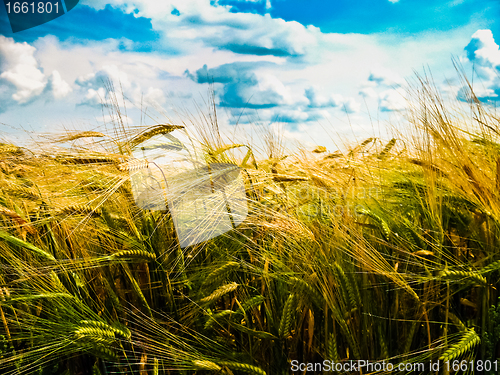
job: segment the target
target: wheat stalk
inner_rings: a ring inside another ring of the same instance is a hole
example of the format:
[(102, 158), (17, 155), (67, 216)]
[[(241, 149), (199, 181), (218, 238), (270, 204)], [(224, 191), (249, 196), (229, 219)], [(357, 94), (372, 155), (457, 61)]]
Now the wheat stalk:
[(386, 158), (387, 156), (387, 155), (394, 146), (396, 142), (396, 141), (395, 137), (388, 142), (384, 148), (377, 157), (378, 158), (382, 160)]
[(113, 362), (118, 362), (118, 358), (115, 352), (110, 347), (102, 345), (99, 341), (94, 343), (86, 343), (78, 346), (80, 349), (86, 351), (93, 354), (98, 357)]
[(484, 274), (488, 274), (498, 270), (500, 270), (500, 259), (499, 261), (493, 262), (481, 269), (479, 272), (484, 275)]
[(358, 208), (356, 213), (360, 214), (365, 215), (371, 218), (376, 222), (379, 224), (380, 228), (384, 235), (387, 241), (389, 240), (391, 231), (387, 223), (387, 222), (370, 210), (369, 210), (365, 208)]

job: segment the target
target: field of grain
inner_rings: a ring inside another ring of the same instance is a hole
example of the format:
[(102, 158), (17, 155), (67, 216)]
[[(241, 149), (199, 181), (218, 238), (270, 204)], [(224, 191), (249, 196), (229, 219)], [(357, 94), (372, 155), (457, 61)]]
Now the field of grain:
[[(251, 145), (223, 143), (214, 116), (208, 116), (204, 135), (200, 139), (205, 164), (238, 165), (246, 197), (243, 221), (219, 236), (182, 247), (168, 204), (159, 201), (147, 210), (135, 197), (130, 176), (152, 167), (133, 154), (156, 136), (171, 141), (167, 148), (176, 151), (169, 134), (183, 130), (168, 123), (133, 130), (120, 124), (118, 111), (115, 131), (109, 134), (90, 132), (69, 133), (52, 140), (42, 152), (6, 143), (0, 145), (0, 368), (1, 374), (184, 374), (292, 374), (292, 363), (319, 363), (325, 360), (343, 363), (353, 360), (384, 361), (391, 364), (470, 360), (495, 361), (500, 355), (500, 280), (500, 119), (494, 108), (481, 104), (470, 90), (466, 109), (448, 107), (430, 82), (422, 78), (413, 89), (407, 132), (384, 140), (372, 137), (332, 153), (321, 146), (312, 151), (289, 152), (271, 137), (267, 139), (267, 157), (255, 157)], [(216, 222), (208, 216), (204, 230), (209, 230)], [(235, 157), (235, 149), (244, 149), (243, 157)], [(350, 373), (389, 373), (383, 370)]]

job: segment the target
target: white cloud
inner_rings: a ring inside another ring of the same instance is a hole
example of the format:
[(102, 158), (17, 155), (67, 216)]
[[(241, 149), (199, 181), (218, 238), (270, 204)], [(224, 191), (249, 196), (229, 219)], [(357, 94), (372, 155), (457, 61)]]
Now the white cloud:
[(342, 105), (343, 109), (344, 110), (348, 113), (356, 113), (360, 111), (360, 105), (355, 99), (351, 98), (347, 98)]
[(358, 112), (360, 108), (359, 102), (358, 104), (355, 99), (351, 97), (347, 98), (340, 94), (333, 94), (327, 97), (327, 96), (320, 94), (318, 88), (314, 87), (311, 87), (305, 90), (305, 96), (309, 102), (308, 107), (313, 108), (339, 108), (343, 111), (350, 113)]
[(34, 56), (35, 48), (25, 43), (17, 43), (12, 39), (4, 37), (0, 35), (0, 80), (12, 87), (11, 98), (20, 104), (26, 103), (35, 96), (41, 94), (46, 84), (46, 77), (40, 69)]
[[(120, 120), (115, 116), (113, 115), (106, 115), (98, 117), (97, 116), (96, 120), (103, 123), (115, 123)], [(120, 114), (120, 118), (123, 123), (129, 125), (133, 124), (133, 120), (129, 117), (123, 114)]]
[[(480, 83), (474, 85), (474, 91), (476, 96), (484, 100), (493, 99), (497, 99), (500, 95), (500, 46), (495, 42), (491, 30), (478, 30), (472, 35), (470, 43), (465, 48), (467, 59), (474, 64), (475, 71), (480, 79)], [(464, 101), (468, 101), (467, 96), (468, 89), (465, 85), (457, 92), (457, 99)]]
[(59, 99), (68, 95), (71, 90), (70, 86), (62, 79), (60, 73), (55, 69), (50, 76), (46, 76), (35, 57), (36, 48), (26, 43), (18, 43), (11, 39), (0, 35), (0, 85), (4, 86), (0, 93), (0, 100), (4, 103), (0, 107), (0, 111), (4, 111), (9, 103), (26, 104), (35, 99), (44, 96), (48, 99)]
[(158, 104), (160, 105), (165, 103), (166, 101), (165, 95), (162, 89), (150, 87), (149, 88), (147, 92), (144, 96), (143, 98), (146, 103)]
[(496, 67), (500, 65), (500, 50), (498, 44), (495, 43), (491, 30), (478, 30), (473, 34), (470, 42), (466, 48), (468, 59), (483, 67), (492, 68)]
[(383, 68), (379, 68), (372, 71), (369, 76), (368, 81), (377, 84), (375, 85), (394, 86), (400, 86), (404, 84), (404, 79), (397, 73), (388, 69)]
[[(469, 26), (442, 32), (435, 31), (405, 36), (390, 32), (366, 35), (358, 34), (323, 33), (318, 28), (273, 18), (268, 14), (232, 13), (229, 6), (210, 6), (210, 0), (167, 0), (161, 1), (139, 0), (81, 0), (80, 4), (103, 10), (107, 4), (139, 17), (148, 17), (160, 38), (156, 49), (147, 53), (120, 48), (121, 40), (87, 41), (83, 44), (70, 39), (60, 43), (54, 36), (40, 38), (24, 52), (30, 58), (22, 59), (32, 65), (31, 81), (23, 84), (14, 74), (3, 79), (8, 85), (0, 86), (0, 99), (18, 94), (19, 102), (47, 94), (55, 98), (69, 97), (73, 102), (99, 108), (106, 95), (102, 82), (110, 78), (120, 92), (119, 82), (126, 96), (136, 103), (151, 101), (173, 111), (191, 104), (193, 98), (206, 97), (207, 87), (196, 73), (214, 75), (217, 98), (227, 111), (237, 117), (242, 113), (255, 113), (261, 120), (271, 122), (279, 117), (291, 127), (308, 126), (321, 119), (330, 118), (336, 128), (340, 117), (350, 113), (349, 120), (362, 116), (358, 102), (377, 105), (384, 111), (400, 111), (405, 104), (398, 92), (392, 89), (404, 84), (403, 77), (413, 76), (413, 70), (429, 64), (435, 77), (450, 69), (449, 55), (460, 53), (473, 31)], [(491, 83), (483, 93), (492, 96), (495, 89), (493, 77), (498, 47), (485, 31), (472, 36), (478, 42), (473, 52), (477, 62), (482, 61)], [(78, 106), (76, 110), (88, 113), (93, 119), (93, 109)], [(183, 75), (187, 69), (193, 78)], [(200, 69), (204, 64), (213, 68)], [(54, 72), (48, 76), (42, 72)]]
[(95, 90), (91, 88), (87, 89), (87, 91), (84, 98), (80, 103), (81, 105), (85, 105), (97, 107), (101, 107), (101, 104), (104, 104), (106, 100), (106, 90), (102, 87), (101, 87), (96, 90)]
[(55, 100), (56, 99), (60, 99), (67, 96), (72, 90), (69, 84), (62, 79), (60, 73), (56, 70), (54, 70), (48, 80), (47, 86), (46, 86), (45, 90), (51, 92)]
[(287, 105), (294, 104), (289, 90), (275, 75), (269, 74), (257, 74), (257, 78), (258, 82), (256, 86), (258, 93), (266, 93), (271, 95), (277, 97), (281, 98), (278, 104)]
[[(319, 29), (313, 26), (304, 26), (297, 22), (274, 18), (268, 14), (262, 15), (250, 13), (232, 13), (230, 5), (223, 5), (212, 6), (208, 0), (195, 0), (189, 1), (181, 0), (153, 1), (141, 0), (137, 1), (132, 5), (125, 0), (104, 1), (100, 0), (90, 0), (80, 2), (96, 9), (103, 9), (107, 3), (119, 8), (138, 17), (150, 18), (154, 29), (163, 35), (163, 42), (166, 47), (179, 49), (185, 52), (200, 47), (200, 40), (203, 45), (232, 51), (241, 54), (271, 55), (278, 56), (299, 56), (304, 55), (316, 45), (318, 37), (321, 33)], [(178, 11), (178, 15), (171, 13), (174, 9)], [(270, 2), (266, 2), (266, 6), (271, 6)]]
[[(113, 64), (114, 65), (104, 65), (99, 70), (94, 73), (89, 73), (76, 78), (75, 83), (81, 88), (79, 93), (84, 93), (85, 97), (79, 104), (97, 107), (109, 102), (108, 91), (109, 85), (113, 85), (115, 93), (122, 94), (133, 101), (140, 102), (142, 92), (140, 86), (140, 80), (136, 78), (131, 80), (123, 68)], [(154, 95), (154, 88), (150, 88), (148, 95)], [(157, 91), (155, 96), (159, 98)]]
[(318, 108), (331, 107), (338, 105), (331, 99), (333, 98), (328, 98), (328, 97), (317, 92), (319, 91), (317, 87), (311, 87), (305, 90), (305, 95), (309, 102), (309, 106), (314, 108)]
[(117, 84), (120, 84), (123, 88), (127, 89), (131, 88), (132, 84), (129, 79), (128, 75), (115, 65), (104, 65), (101, 69), (94, 73), (90, 73), (79, 77), (75, 82), (78, 85), (82, 87), (98, 87), (103, 86), (109, 82), (113, 82)]
[(379, 106), (381, 110), (386, 112), (391, 111), (404, 111), (407, 107), (407, 102), (405, 98), (405, 92), (401, 89), (391, 89), (383, 91), (379, 95)]
[(377, 97), (377, 93), (376, 92), (373, 88), (369, 87), (365, 87), (367, 88), (363, 88), (359, 91), (359, 95), (360, 95), (365, 98), (370, 97), (368, 98), (373, 98)]

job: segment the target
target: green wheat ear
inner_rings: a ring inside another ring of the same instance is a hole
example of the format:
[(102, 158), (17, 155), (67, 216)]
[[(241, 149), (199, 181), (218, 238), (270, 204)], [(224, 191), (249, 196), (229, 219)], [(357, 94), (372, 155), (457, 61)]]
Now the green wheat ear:
[(293, 286), (305, 296), (311, 300), (318, 308), (323, 308), (324, 304), (324, 300), (322, 295), (318, 291), (305, 281), (296, 277), (292, 277), (288, 280)]
[(329, 360), (333, 360), (335, 362), (339, 362), (340, 360), (339, 354), (338, 354), (336, 338), (334, 334), (332, 334), (334, 333), (330, 334), (330, 339), (328, 340), (327, 347), (327, 355)]
[(240, 264), (238, 262), (230, 261), (220, 267), (211, 272), (205, 279), (202, 284), (200, 288), (202, 289), (210, 285), (216, 284), (227, 276), (230, 272), (235, 270), (239, 268)]
[(222, 362), (218, 361), (217, 364), (221, 366), (223, 366), (246, 373), (254, 374), (259, 375), (267, 375), (267, 373), (259, 367), (243, 363), (231, 362), (226, 361)]
[(200, 303), (207, 304), (208, 304), (217, 300), (224, 295), (233, 291), (237, 289), (239, 285), (240, 284), (238, 284), (234, 282), (229, 284), (220, 287), (211, 294), (208, 296), (200, 300)]
[(192, 363), (195, 368), (200, 370), (219, 371), (221, 370), (221, 367), (215, 363), (207, 360), (194, 360)]
[(293, 318), (295, 299), (295, 294), (290, 294), (286, 302), (284, 307), (282, 316), (279, 327), (279, 338), (285, 338), (288, 336)]
[(41, 257), (47, 260), (54, 261), (56, 260), (53, 255), (29, 243), (11, 235), (3, 230), (0, 230), (0, 238), (10, 245), (18, 247), (24, 248)]
[(495, 262), (494, 262), (483, 268), (479, 271), (483, 275), (491, 273), (495, 271), (500, 270), (500, 260)]
[(474, 284), (483, 286), (487, 284), (486, 278), (479, 273), (480, 272), (466, 271), (444, 270), (441, 274), (441, 278), (447, 280), (464, 281), (468, 281)]
[(101, 329), (109, 332), (113, 332), (114, 334), (126, 339), (130, 339), (131, 337), (131, 332), (125, 326), (115, 327), (109, 325), (103, 322), (91, 320), (84, 320), (80, 321), (80, 323), (83, 327), (80, 328), (92, 328), (92, 327)]
[(204, 326), (204, 329), (208, 329), (212, 327), (218, 320), (224, 318), (233, 314), (236, 314), (236, 312), (232, 310), (224, 310), (220, 312), (215, 314), (209, 315), (209, 317)]
[(358, 214), (366, 215), (372, 219), (378, 224), (380, 229), (384, 235), (386, 240), (388, 241), (390, 237), (391, 231), (386, 221), (384, 220), (379, 216), (370, 210), (365, 208), (358, 208), (357, 211)]
[(459, 357), (466, 352), (470, 351), (473, 347), (478, 345), (480, 342), (480, 338), (473, 328), (471, 328), (465, 332), (459, 342), (451, 347), (443, 353), (439, 359), (445, 361), (449, 361)]
[(102, 375), (97, 362), (96, 362), (92, 368), (92, 375)]

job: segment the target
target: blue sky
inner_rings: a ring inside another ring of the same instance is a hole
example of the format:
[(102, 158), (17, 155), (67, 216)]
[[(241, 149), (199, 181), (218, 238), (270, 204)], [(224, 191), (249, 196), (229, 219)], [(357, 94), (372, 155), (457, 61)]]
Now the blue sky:
[[(170, 120), (178, 123), (186, 120), (208, 96), (208, 82), (213, 82), (220, 113), (221, 128), (232, 135), (236, 121), (242, 129), (259, 126), (274, 128), (290, 140), (297, 140), (309, 145), (324, 143), (332, 148), (336, 137), (367, 137), (386, 128), (387, 121), (403, 123), (405, 82), (425, 67), (431, 69), (437, 85), (451, 98), (462, 99), (460, 82), (450, 60), (455, 56), (469, 73), (474, 65), (479, 80), (478, 93), (484, 102), (497, 103), (500, 92), (500, 22), (500, 3), (495, 0), (360, 0), (356, 2), (345, 0), (168, 0), (164, 1), (142, 0), (81, 0), (77, 6), (65, 15), (43, 25), (13, 34), (4, 8), (0, 6), (0, 137), (7, 137), (21, 127), (38, 132), (59, 131), (63, 128), (97, 128), (110, 120), (102, 110), (101, 103), (107, 100), (104, 82), (109, 79), (119, 86), (128, 100), (127, 122), (132, 125)], [(150, 117), (140, 115), (140, 107), (148, 109)]]

